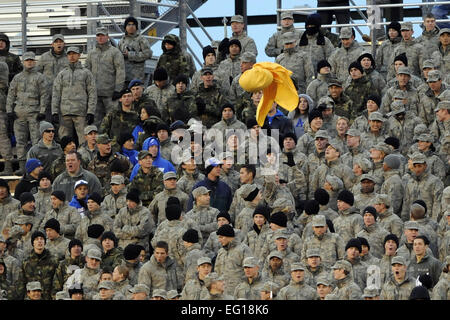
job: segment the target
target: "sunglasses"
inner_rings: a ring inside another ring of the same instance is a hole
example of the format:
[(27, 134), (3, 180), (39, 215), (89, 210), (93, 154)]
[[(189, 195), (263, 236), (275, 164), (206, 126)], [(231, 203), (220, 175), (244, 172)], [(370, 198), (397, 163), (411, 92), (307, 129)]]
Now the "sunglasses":
[(48, 133), (55, 133), (55, 130), (46, 130), (43, 132)]

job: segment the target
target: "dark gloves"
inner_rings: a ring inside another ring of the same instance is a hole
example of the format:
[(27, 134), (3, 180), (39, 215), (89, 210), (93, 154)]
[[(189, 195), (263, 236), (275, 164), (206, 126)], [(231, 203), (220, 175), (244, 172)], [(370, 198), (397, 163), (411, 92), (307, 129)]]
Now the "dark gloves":
[(37, 121), (40, 121), (38, 122), (45, 120), (46, 115), (42, 113), (39, 113), (37, 116)]
[(92, 114), (88, 114), (87, 113), (86, 118), (87, 125), (91, 125), (94, 121), (94, 115)]
[(117, 100), (121, 98), (121, 93), (117, 91), (114, 91), (113, 93), (112, 100)]
[(286, 162), (283, 163), (286, 164), (290, 167), (296, 166), (295, 165), (294, 156), (292, 152), (287, 152), (286, 155), (287, 155), (288, 161)]
[(53, 114), (52, 117), (52, 122), (54, 125), (58, 125), (59, 123), (59, 115), (57, 114)]
[(7, 113), (8, 120), (11, 121), (15, 121), (13, 120), (17, 119), (17, 117), (15, 113), (16, 112), (11, 112)]
[(220, 43), (218, 48), (219, 52), (225, 54), (225, 55), (228, 54), (229, 43), (229, 39), (228, 38), (224, 38)]
[(197, 110), (198, 116), (200, 116), (205, 113), (206, 109), (206, 105), (202, 98), (201, 97), (197, 97), (195, 100), (197, 106)]

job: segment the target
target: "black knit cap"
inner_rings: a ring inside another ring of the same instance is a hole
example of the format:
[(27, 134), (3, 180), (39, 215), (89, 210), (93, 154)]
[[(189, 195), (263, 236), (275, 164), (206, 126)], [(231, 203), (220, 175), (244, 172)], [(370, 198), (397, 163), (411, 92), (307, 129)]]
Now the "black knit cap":
[(97, 239), (103, 234), (104, 230), (105, 230), (103, 226), (99, 224), (93, 224), (88, 226), (87, 233), (88, 237), (91, 238)]
[(323, 119), (322, 112), (320, 111), (316, 108), (315, 108), (311, 110), (308, 115), (308, 121), (311, 122), (314, 118), (318, 117), (322, 119)]
[(275, 212), (277, 213), (273, 213), (270, 218), (270, 223), (273, 223), (281, 227), (287, 227), (287, 217), (285, 213), (281, 212)]
[(138, 23), (137, 19), (131, 16), (127, 18), (126, 17), (124, 24), (124, 28), (126, 28), (127, 24), (130, 22), (134, 23), (137, 29), (138, 25)]
[(314, 194), (314, 199), (317, 200), (320, 205), (325, 205), (329, 203), (330, 196), (328, 192), (324, 189), (320, 188), (316, 190)]
[(196, 230), (192, 229), (189, 229), (183, 234), (182, 239), (183, 240), (190, 243), (197, 243), (199, 242), (199, 238), (198, 233)]
[(322, 25), (321, 18), (321, 17), (319, 14), (315, 13), (308, 15), (305, 20), (305, 27), (309, 25), (313, 25), (319, 27)]
[(129, 132), (122, 132), (117, 140), (117, 141), (118, 144), (121, 148), (125, 142), (131, 139), (135, 140), (134, 139), (133, 135)]
[(354, 202), (354, 197), (353, 193), (347, 190), (342, 190), (338, 195), (337, 200), (343, 201), (351, 206), (353, 206)]
[(180, 74), (175, 78), (174, 83), (176, 84), (180, 82), (182, 82), (187, 86), (189, 83), (189, 79), (186, 75), (182, 74)]
[(229, 223), (231, 223), (231, 217), (228, 212), (223, 211), (221, 212), (218, 214), (217, 213), (216, 220), (217, 220), (221, 217), (222, 217), (228, 220)]
[(111, 231), (106, 231), (108, 232), (104, 232), (101, 237), (101, 241), (102, 243), (105, 239), (109, 239), (113, 241), (114, 243), (114, 247), (117, 247), (118, 245), (118, 240), (115, 234)]
[(21, 206), (29, 202), (35, 201), (35, 199), (32, 193), (30, 192), (23, 192), (20, 196), (19, 198)]
[(398, 138), (396, 137), (390, 137), (386, 138), (384, 142), (389, 145), (390, 145), (395, 149), (393, 150), (397, 150), (400, 146), (400, 142)]
[(38, 176), (38, 182), (42, 181), (41, 180), (41, 179), (46, 178), (51, 181), (53, 181), (52, 177), (49, 173), (45, 171), (41, 171)]
[(387, 30), (392, 29), (396, 30), (399, 34), (400, 36), (401, 30), (401, 25), (400, 23), (396, 21), (392, 21), (391, 23), (387, 25)]
[(409, 299), (410, 300), (431, 300), (430, 297), (429, 293), (426, 287), (424, 286), (416, 286), (416, 287), (412, 289)]
[(320, 207), (319, 202), (316, 200), (307, 200), (304, 207), (304, 210), (307, 215), (315, 215), (319, 213)]
[(375, 69), (375, 61), (371, 53), (365, 52), (367, 53), (364, 53), (358, 57), (357, 62), (360, 63), (363, 58), (369, 58), (371, 61), (371, 67)]
[(52, 219), (47, 220), (44, 226), (44, 230), (48, 228), (55, 230), (59, 235), (60, 233), (60, 224), (58, 220), (54, 218), (50, 218)]
[(367, 98), (366, 100), (366, 104), (368, 100), (370, 100), (376, 103), (379, 108), (381, 104), (381, 100), (380, 96), (374, 94), (370, 94)]
[(1, 178), (0, 179), (0, 187), (4, 187), (7, 188), (7, 191), (9, 195), (10, 191), (9, 185), (5, 179)]
[(257, 214), (263, 215), (266, 219), (266, 221), (269, 221), (270, 215), (270, 211), (271, 211), (269, 207), (263, 204), (259, 204), (255, 209), (253, 213), (253, 217)]
[(128, 192), (126, 196), (126, 200), (130, 200), (138, 204), (140, 203), (139, 192), (139, 190), (134, 188)]
[(219, 235), (229, 237), (235, 237), (235, 233), (233, 228), (231, 225), (227, 224), (226, 224), (222, 226), (217, 230), (216, 234), (219, 236)]
[(127, 260), (134, 260), (138, 258), (141, 251), (141, 246), (134, 244), (129, 244), (124, 248), (123, 255), (126, 261)]
[(367, 206), (363, 211), (363, 216), (365, 213), (369, 213), (373, 215), (376, 220), (378, 216), (376, 209), (372, 206)]
[(166, 204), (166, 206), (172, 205), (176, 205), (181, 206), (181, 205), (180, 201), (178, 197), (170, 196), (167, 201)]
[(74, 137), (72, 136), (65, 136), (60, 139), (60, 145), (62, 150), (64, 150), (67, 145), (72, 142), (76, 144), (76, 141)]
[(182, 211), (180, 206), (176, 205), (168, 205), (165, 210), (167, 220), (172, 221), (172, 220), (176, 220), (180, 218), (181, 214)]
[(363, 237), (357, 237), (357, 238), (360, 242), (362, 247), (362, 245), (363, 245), (368, 247), (370, 251), (370, 245), (367, 239)]
[(407, 53), (402, 53), (398, 55), (394, 58), (394, 64), (396, 60), (397, 61), (401, 61), (406, 65), (404, 66), (408, 66), (408, 60), (406, 54)]
[(349, 240), (346, 245), (345, 250), (352, 247), (356, 247), (360, 253), (362, 250), (361, 243), (359, 239), (357, 238), (353, 238)]
[(34, 240), (38, 237), (43, 237), (46, 244), (46, 237), (44, 233), (40, 231), (37, 231), (33, 232), (33, 233), (31, 237), (31, 243), (33, 247)]
[(95, 202), (99, 205), (101, 205), (101, 204), (103, 200), (102, 196), (96, 192), (94, 192), (88, 196), (88, 200), (91, 200)]
[(213, 47), (209, 45), (208, 45), (204, 47), (202, 53), (204, 60), (209, 53), (213, 53), (215, 57), (216, 55), (216, 53)]
[(224, 103), (221, 107), (221, 111), (222, 113), (224, 109), (226, 108), (230, 108), (234, 111), (232, 112), (235, 113), (235, 109), (234, 105), (228, 102)]
[(383, 246), (385, 245), (387, 241), (392, 240), (395, 242), (396, 242), (397, 248), (399, 247), (399, 241), (398, 237), (394, 234), (388, 234), (384, 239)]
[(419, 199), (417, 200), (416, 200), (411, 204), (416, 204), (416, 203), (422, 206), (425, 210), (425, 215), (427, 212), (427, 206), (425, 202), (423, 200)]
[(165, 123), (159, 123), (156, 128), (156, 132), (158, 132), (160, 130), (165, 130), (169, 133), (171, 132), (170, 127)]
[(251, 129), (254, 126), (258, 124), (256, 119), (254, 118), (249, 118), (246, 122), (247, 129)]
[(69, 253), (73, 246), (74, 247), (76, 245), (80, 246), (83, 250), (83, 245), (81, 241), (78, 239), (72, 239), (69, 243), (68, 245)]
[(327, 60), (320, 60), (317, 64), (317, 73), (320, 73), (320, 69), (327, 66), (331, 69), (332, 68), (330, 64)]
[(161, 67), (160, 68), (156, 68), (153, 74), (153, 80), (161, 81), (163, 80), (167, 80), (168, 78), (168, 74), (165, 68)]
[(242, 47), (241, 42), (237, 39), (233, 39), (229, 41), (228, 48), (233, 44), (237, 45), (240, 49), (240, 51), (242, 51)]
[(348, 68), (348, 72), (350, 73), (350, 70), (353, 68), (359, 69), (362, 74), (364, 71), (363, 67), (362, 66), (359, 62), (355, 61), (351, 63), (350, 64)]
[(291, 132), (286, 133), (283, 137), (283, 142), (284, 140), (284, 139), (289, 137), (293, 139), (296, 144), (297, 142), (297, 135), (296, 137), (295, 133)]

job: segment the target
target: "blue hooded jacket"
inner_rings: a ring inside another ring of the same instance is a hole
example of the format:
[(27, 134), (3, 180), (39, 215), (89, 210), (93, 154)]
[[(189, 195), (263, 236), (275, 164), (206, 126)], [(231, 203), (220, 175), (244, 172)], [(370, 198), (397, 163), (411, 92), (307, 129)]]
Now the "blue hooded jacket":
[[(158, 146), (158, 150), (156, 158), (153, 161), (153, 166), (156, 167), (164, 173), (169, 172), (171, 171), (176, 172), (175, 168), (171, 162), (161, 157), (160, 152), (160, 145), (159, 141), (155, 138), (153, 137), (149, 137), (144, 141), (142, 150), (148, 150), (150, 146), (156, 145)], [(133, 168), (132, 172), (130, 176), (130, 181), (132, 181), (134, 177), (137, 173), (140, 167), (140, 163), (137, 163)]]

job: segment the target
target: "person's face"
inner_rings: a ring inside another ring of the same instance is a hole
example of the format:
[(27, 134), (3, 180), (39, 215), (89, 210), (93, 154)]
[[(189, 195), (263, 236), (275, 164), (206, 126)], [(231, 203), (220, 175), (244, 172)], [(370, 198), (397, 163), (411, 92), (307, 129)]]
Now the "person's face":
[(284, 43), (284, 49), (287, 49), (294, 48), (296, 44), (294, 43), (296, 42), (291, 42), (287, 43)]
[(343, 201), (339, 200), (337, 200), (337, 206), (339, 210), (339, 211), (343, 211), (351, 207), (349, 204)]
[(80, 55), (79, 53), (73, 52), (72, 51), (68, 53), (67, 56), (69, 63), (75, 63), (79, 61)]
[(167, 140), (169, 137), (168, 131), (163, 129), (161, 131), (160, 129), (157, 133), (158, 140), (162, 142)]
[(45, 230), (47, 237), (48, 240), (53, 240), (58, 238), (59, 236), (59, 235), (54, 229), (50, 228), (46, 228)]
[(0, 189), (0, 199), (4, 199), (8, 197), (9, 193), (8, 195), (8, 191), (7, 187), (5, 187), (1, 186)]
[(361, 250), (360, 256), (364, 256), (368, 254), (369, 250), (369, 247), (365, 245), (361, 245), (362, 252)]
[(314, 141), (316, 149), (320, 151), (324, 151), (328, 143), (328, 139), (319, 137), (314, 140)]
[(181, 81), (177, 83), (176, 84), (176, 91), (177, 93), (181, 93), (185, 91), (187, 87), (185, 83)]
[(118, 267), (115, 267), (113, 271), (112, 278), (113, 281), (116, 282), (117, 282), (121, 280), (123, 276), (122, 275), (119, 271)]
[(235, 33), (240, 34), (244, 29), (244, 23), (238, 22), (232, 22), (231, 25), (232, 32)]
[(103, 288), (102, 287), (99, 291), (100, 298), (103, 300), (105, 300), (111, 298), (114, 294), (114, 290), (107, 289)]
[(111, 184), (111, 189), (114, 194), (117, 194), (124, 188), (125, 184)]
[(418, 256), (422, 256), (425, 254), (427, 247), (427, 245), (425, 245), (424, 240), (420, 238), (419, 239), (415, 238), (417, 239), (414, 239), (413, 246), (414, 253)]
[(234, 238), (221, 235), (218, 236), (218, 241), (220, 242), (223, 247), (229, 244)]
[(4, 50), (6, 47), (6, 42), (4, 40), (0, 40), (0, 50)]
[(126, 25), (126, 32), (129, 34), (134, 34), (136, 32), (137, 28), (137, 27), (134, 23), (130, 22)]
[(326, 148), (325, 153), (325, 159), (326, 159), (330, 161), (337, 159), (339, 156), (339, 152), (334, 148), (330, 145)]
[(291, 150), (295, 148), (296, 146), (294, 139), (292, 137), (288, 137), (283, 140), (284, 149), (285, 148), (287, 150)]
[(246, 170), (248, 169), (245, 168), (241, 168), (239, 173), (240, 175), (240, 180), (241, 184), (246, 184), (252, 181), (252, 173)]
[(312, 256), (314, 257), (309, 257), (307, 258), (307, 262), (308, 266), (313, 267), (311, 268), (316, 268), (320, 265), (321, 261), (321, 258), (317, 256)]
[(139, 160), (140, 165), (144, 168), (148, 169), (152, 166), (153, 160), (153, 158), (149, 155), (148, 155), (143, 158), (144, 159)]
[(433, 70), (435, 69), (431, 68), (426, 67), (428, 68), (423, 68), (422, 71), (424, 78), (427, 79), (428, 77), (428, 73)]
[(159, 88), (163, 88), (167, 83), (168, 80), (154, 80), (155, 85)]
[(100, 206), (98, 203), (90, 199), (88, 199), (87, 203), (87, 207), (90, 212), (94, 212), (98, 210), (99, 210)]
[(105, 281), (112, 281), (112, 274), (108, 272), (109, 273), (102, 273), (100, 280), (100, 282)]
[(278, 270), (280, 267), (281, 269), (282, 261), (283, 263), (282, 259), (281, 259), (277, 257), (272, 257), (269, 261), (270, 268), (274, 271), (274, 270)]
[(251, 137), (254, 139), (255, 139), (259, 136), (261, 127), (259, 125), (255, 125), (251, 128), (250, 133)]
[(77, 257), (81, 256), (82, 248), (82, 247), (78, 245), (75, 245), (71, 248), (70, 253), (71, 257)]
[(207, 276), (212, 270), (212, 265), (208, 263), (204, 263), (197, 267), (197, 269), (199, 273), (203, 278)]
[(98, 133), (96, 131), (92, 131), (90, 132), (86, 135), (85, 136), (86, 139), (88, 143), (93, 144), (97, 143), (96, 142), (96, 140)]
[(33, 242), (33, 247), (35, 250), (36, 251), (40, 251), (44, 250), (45, 244), (45, 239), (43, 237), (39, 236), (35, 238)]
[(406, 66), (402, 61), (398, 60), (394, 62), (394, 66), (396, 73), (401, 66)]
[(213, 65), (216, 61), (216, 56), (212, 53), (208, 53), (206, 57), (205, 58), (205, 64), (208, 65)]
[(211, 204), (210, 203), (210, 194), (208, 191), (208, 193), (200, 195), (196, 198), (197, 205), (203, 206)]
[(342, 268), (338, 268), (340, 269), (333, 269), (333, 274), (335, 279), (338, 280), (345, 278), (346, 276), (344, 271), (346, 271)]
[(56, 197), (52, 195), (51, 194), (50, 198), (53, 210), (54, 209), (59, 208), (63, 203), (63, 201), (62, 201)]
[(43, 171), (43, 167), (41, 166), (40, 166), (36, 168), (29, 174), (34, 177), (38, 177), (40, 172)]
[(287, 249), (288, 244), (288, 240), (284, 238), (277, 238), (279, 239), (275, 239), (275, 243), (278, 251), (283, 251)]
[(74, 191), (74, 192), (78, 199), (84, 199), (88, 194), (88, 186), (84, 185), (79, 185)]
[[(139, 100), (137, 99), (141, 98), (143, 91), (144, 91), (144, 87), (140, 85), (135, 85), (130, 89), (132, 93), (134, 101), (135, 100)], [(142, 118), (141, 119), (142, 121)]]
[(351, 68), (350, 71), (350, 75), (352, 79), (358, 79), (362, 77), (363, 75), (359, 69), (357, 68)]
[(448, 46), (450, 43), (450, 34), (448, 33), (443, 33), (439, 38), (440, 41), (443, 46)]
[(260, 300), (270, 300), (272, 299), (271, 294), (271, 292), (269, 291), (260, 291)]
[(160, 263), (161, 263), (165, 262), (167, 257), (168, 257), (168, 254), (164, 248), (159, 248), (157, 247), (154, 251), (154, 253), (153, 253), (157, 262)]
[(313, 231), (316, 236), (320, 236), (324, 234), (325, 234), (326, 230), (326, 227), (324, 226), (315, 226), (314, 228), (313, 226)]
[(390, 28), (388, 30), (388, 34), (390, 39), (393, 39), (399, 36), (399, 32), (397, 30)]
[(32, 212), (35, 210), (35, 201), (30, 201), (22, 205), (22, 209), (25, 211)]
[(284, 18), (286, 19), (282, 19), (281, 22), (281, 26), (285, 28), (290, 27), (292, 24), (293, 26), (294, 20), (289, 18)]
[(321, 299), (322, 298), (323, 298), (331, 292), (331, 287), (323, 284), (319, 284), (318, 286), (317, 284), (317, 293)]
[(299, 100), (298, 109), (302, 112), (306, 112), (304, 111), (308, 110), (308, 102), (305, 97), (300, 97)]
[(247, 278), (254, 278), (258, 275), (259, 267), (257, 266), (253, 267), (244, 267), (244, 273)]
[(41, 290), (29, 290), (31, 291), (27, 291), (27, 294), (31, 301), (32, 300), (41, 300), (42, 292)]
[(315, 117), (310, 123), (311, 128), (316, 131), (320, 129), (321, 128), (323, 123), (323, 119), (319, 117)]
[(249, 70), (253, 67), (253, 63), (251, 62), (242, 62), (241, 61), (240, 66), (241, 73), (243, 73), (248, 70)]
[(371, 132), (379, 132), (381, 130), (383, 123), (382, 121), (374, 120), (370, 120), (369, 123), (369, 125)]
[(111, 148), (111, 143), (107, 143), (105, 144), (97, 144), (97, 147), (101, 155), (106, 155), (110, 153), (111, 153), (112, 146)]
[(227, 107), (228, 108), (224, 108), (222, 112), (222, 118), (225, 120), (231, 119), (233, 117), (234, 113), (232, 109)]
[(397, 249), (397, 245), (395, 241), (393, 240), (387, 240), (384, 246), (385, 250), (385, 254), (389, 256), (391, 256), (395, 255)]
[(109, 37), (110, 36), (102, 34), (98, 34), (97, 36), (96, 34), (96, 39), (97, 43), (101, 45), (106, 43), (107, 41), (108, 43)]
[(363, 217), (364, 223), (366, 226), (370, 226), (374, 224), (375, 223), (375, 219), (373, 215), (370, 213), (365, 213)]
[(350, 147), (357, 147), (359, 145), (360, 141), (360, 137), (358, 136), (356, 136), (346, 135), (347, 146)]
[(397, 79), (400, 86), (406, 86), (406, 85), (410, 79), (411, 78), (410, 75), (401, 73), (402, 74), (397, 74)]
[(429, 87), (430, 87), (431, 90), (435, 92), (439, 92), (441, 88), (442, 84), (442, 80), (437, 80), (439, 81), (427, 82)]
[(136, 293), (133, 293), (132, 296), (132, 300), (148, 300), (148, 297), (146, 293), (144, 292), (140, 292)]
[(405, 265), (396, 263), (391, 266), (393, 275), (397, 279), (402, 279), (405, 277), (407, 268)]
[(378, 105), (372, 100), (368, 100), (366, 104), (366, 109), (367, 107), (368, 112), (373, 112), (378, 110)]
[(176, 178), (172, 178), (164, 180), (164, 185), (167, 190), (172, 190), (176, 188), (176, 184), (177, 182)]
[(165, 49), (170, 51), (171, 50), (175, 47), (174, 46), (172, 43), (166, 42), (165, 41), (164, 47), (165, 45)]
[(133, 101), (133, 94), (131, 93), (126, 93), (122, 95), (122, 96), (119, 100), (122, 104), (124, 106), (128, 107), (132, 105)]
[(346, 253), (349, 260), (353, 260), (357, 258), (360, 254), (359, 250), (355, 247), (351, 247), (346, 250)]
[(304, 276), (305, 272), (302, 270), (295, 270), (291, 272), (291, 274), (292, 280), (296, 283), (298, 283), (304, 280)]
[(349, 38), (345, 38), (341, 39), (342, 46), (345, 48), (349, 48), (352, 43), (353, 43), (354, 38), (353, 36)]
[(415, 174), (417, 176), (421, 175), (426, 169), (427, 168), (427, 164), (425, 163), (415, 163), (417, 164), (413, 164), (413, 166), (412, 170)]
[(369, 69), (371, 66), (372, 62), (368, 57), (364, 57), (360, 62), (364, 70), (365, 69)]
[(219, 217), (217, 220), (218, 228), (219, 228), (224, 225), (227, 224), (231, 223), (227, 220), (227, 219), (223, 217)]
[(343, 91), (343, 88), (340, 86), (332, 85), (328, 87), (328, 88), (330, 95), (333, 99), (336, 99), (340, 97)]
[(254, 223), (258, 226), (261, 227), (266, 222), (266, 218), (263, 215), (259, 214), (255, 214), (253, 218)]
[(140, 260), (138, 261), (144, 262), (146, 259), (146, 252), (145, 250), (141, 250), (141, 251), (138, 258)]
[(210, 175), (213, 177), (219, 177), (221, 172), (221, 167), (222, 166), (218, 165), (216, 166), (211, 170)]
[(430, 147), (432, 143), (431, 142), (423, 141), (418, 141), (418, 149), (421, 151), (427, 151)]
[(370, 193), (374, 191), (374, 189), (375, 183), (373, 181), (366, 179), (365, 179), (361, 181), (361, 187), (362, 193)]
[(444, 109), (439, 109), (436, 113), (436, 117), (438, 120), (439, 121), (444, 122), (449, 116), (449, 114), (450, 110)]
[(320, 68), (319, 73), (323, 75), (328, 74), (332, 71), (331, 70), (329, 66), (325, 66), (325, 67)]
[(239, 54), (241, 49), (240, 49), (238, 45), (234, 44), (233, 44), (229, 46), (229, 50), (230, 54), (234, 56)]
[(375, 203), (374, 206), (375, 210), (376, 208), (377, 213), (381, 213), (385, 212), (387, 208), (386, 207), (384, 203)]
[(414, 240), (418, 235), (418, 230), (416, 229), (405, 229), (404, 231), (406, 238), (409, 243), (412, 243)]
[(401, 34), (403, 39), (407, 41), (410, 40), (413, 34), (413, 30), (401, 30)]
[(26, 69), (30, 69), (34, 67), (36, 64), (36, 60), (28, 59), (24, 61), (23, 64)]
[(328, 120), (331, 119), (333, 113), (333, 109), (332, 108), (328, 108), (324, 110), (323, 109), (322, 114), (323, 118), (328, 119)]
[(253, 93), (252, 92), (251, 98), (253, 102), (253, 103), (256, 107), (259, 103), (262, 97), (263, 93), (262, 89), (261, 91), (257, 91)]
[(73, 293), (71, 297), (71, 300), (83, 300), (83, 294), (81, 293), (75, 292), (77, 293)]
[(66, 153), (70, 152), (68, 151), (76, 150), (76, 146), (75, 142), (71, 141), (72, 142), (69, 142), (66, 146), (63, 151)]
[(102, 247), (105, 252), (107, 252), (114, 248), (114, 241), (108, 238), (105, 238), (102, 242)]
[(41, 179), (39, 183), (39, 186), (44, 189), (49, 188), (51, 185), (51, 181), (47, 178), (45, 177)]
[(52, 141), (54, 138), (55, 133), (55, 129), (51, 128), (48, 129), (43, 132), (43, 139), (47, 141)]
[(78, 171), (80, 167), (81, 161), (77, 159), (77, 158), (76, 154), (69, 154), (67, 155), (66, 156), (66, 162), (65, 160), (66, 166), (66, 170), (70, 173), (72, 174), (78, 172)]

